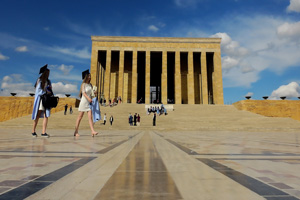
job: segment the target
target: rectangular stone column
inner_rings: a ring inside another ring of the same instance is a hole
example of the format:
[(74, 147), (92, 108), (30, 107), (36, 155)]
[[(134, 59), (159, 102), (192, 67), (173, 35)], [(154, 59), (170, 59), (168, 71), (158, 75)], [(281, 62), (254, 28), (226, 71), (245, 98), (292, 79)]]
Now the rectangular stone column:
[(106, 68), (105, 72), (104, 89), (104, 98), (106, 99), (107, 103), (110, 98), (110, 81), (111, 65), (111, 50), (107, 50), (106, 57)]
[(168, 89), (167, 86), (167, 52), (165, 51), (163, 51), (162, 56), (162, 67), (161, 84), (161, 95), (162, 99), (161, 99), (163, 104), (167, 104), (167, 97), (168, 99), (167, 94)]
[(145, 68), (146, 66), (145, 73), (145, 104), (150, 104), (150, 51), (146, 51), (146, 64)]
[(127, 103), (128, 99), (128, 89), (129, 91), (128, 85), (129, 85), (128, 83), (129, 79), (129, 75), (128, 73), (124, 73), (124, 87), (123, 92), (122, 103)]
[(100, 75), (97, 74), (98, 60), (98, 50), (93, 46), (95, 45), (92, 45), (91, 60), (91, 66), (90, 70), (91, 76), (91, 83), (92, 85), (96, 85), (98, 87), (96, 84), (98, 76)]
[(176, 104), (180, 104), (182, 103), (182, 99), (181, 84), (181, 74), (180, 57), (180, 53), (181, 52), (177, 51), (175, 53), (175, 78), (174, 82), (175, 86), (175, 102)]
[(132, 103), (136, 104), (137, 102), (137, 51), (133, 51), (132, 66), (132, 91), (131, 89), (132, 94), (131, 99), (131, 103)]
[(188, 77), (187, 83), (188, 81), (188, 104), (195, 104), (195, 96), (194, 79), (194, 68), (193, 64), (194, 66), (193, 59), (193, 53), (194, 52), (190, 51), (188, 53), (188, 75), (187, 79)]
[(201, 83), (202, 87), (202, 96), (201, 94), (203, 104), (208, 104), (208, 92), (207, 75), (207, 67), (206, 56), (206, 52), (201, 52), (201, 75), (202, 85)]
[[(123, 96), (124, 82), (124, 51), (122, 50), (120, 51), (119, 64), (119, 75), (118, 79), (119, 77), (118, 84), (118, 96), (120, 96), (122, 100), (123, 100), (124, 94)], [(126, 101), (123, 101), (123, 102), (127, 103), (127, 99)]]
[(213, 90), (214, 100), (215, 104), (224, 104), (223, 93), (222, 73), (221, 58), (221, 53), (220, 51), (218, 52), (214, 52), (214, 56), (213, 60), (214, 64), (213, 88), (214, 86)]

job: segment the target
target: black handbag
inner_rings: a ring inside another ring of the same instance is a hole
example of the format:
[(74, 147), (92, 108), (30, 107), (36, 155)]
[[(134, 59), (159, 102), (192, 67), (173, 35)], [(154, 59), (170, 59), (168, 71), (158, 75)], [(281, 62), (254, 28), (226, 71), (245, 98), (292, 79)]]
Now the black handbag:
[(52, 94), (46, 94), (48, 93), (44, 94), (41, 96), (42, 100), (42, 105), (43, 103), (44, 108), (48, 109), (55, 108), (57, 105), (59, 101), (59, 97), (55, 96)]

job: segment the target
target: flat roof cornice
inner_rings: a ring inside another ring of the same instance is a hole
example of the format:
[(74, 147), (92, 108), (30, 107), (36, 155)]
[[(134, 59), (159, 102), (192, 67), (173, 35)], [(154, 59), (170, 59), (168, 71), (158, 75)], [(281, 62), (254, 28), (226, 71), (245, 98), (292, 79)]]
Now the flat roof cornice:
[(174, 37), (140, 37), (120, 36), (91, 36), (91, 40), (97, 42), (136, 42), (147, 43), (151, 42), (158, 43), (204, 43), (221, 43), (221, 38), (194, 38)]

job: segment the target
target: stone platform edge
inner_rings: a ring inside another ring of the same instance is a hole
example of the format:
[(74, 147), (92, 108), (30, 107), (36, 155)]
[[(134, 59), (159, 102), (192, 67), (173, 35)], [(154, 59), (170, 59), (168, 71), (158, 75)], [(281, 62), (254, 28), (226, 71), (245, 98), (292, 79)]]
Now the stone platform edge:
[(243, 100), (233, 103), (233, 105), (239, 110), (243, 110), (269, 117), (287, 117), (300, 121), (300, 101), (298, 100)]

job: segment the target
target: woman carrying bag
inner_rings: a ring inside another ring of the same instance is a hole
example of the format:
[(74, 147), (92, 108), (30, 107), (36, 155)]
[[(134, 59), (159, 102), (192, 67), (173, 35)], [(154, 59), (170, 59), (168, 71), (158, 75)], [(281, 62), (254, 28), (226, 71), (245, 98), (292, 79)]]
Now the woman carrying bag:
[(88, 117), (89, 123), (91, 130), (92, 137), (93, 137), (99, 133), (94, 130), (94, 126), (92, 116), (92, 112), (90, 106), (90, 105), (92, 102), (92, 93), (94, 93), (93, 90), (91, 83), (90, 84), (91, 79), (91, 75), (89, 72), (89, 70), (85, 70), (87, 71), (82, 72), (82, 77), (83, 81), (81, 85), (79, 97), (80, 95), (81, 99), (78, 110), (79, 112), (79, 114), (76, 122), (74, 136), (80, 136), (78, 132), (79, 127), (82, 117), (83, 119), (84, 112), (88, 112)]
[(32, 116), (32, 120), (34, 120), (33, 125), (32, 131), (32, 135), (33, 137), (37, 137), (36, 131), (36, 127), (40, 118), (44, 118), (43, 123), (43, 128), (41, 136), (43, 137), (47, 137), (48, 139), (49, 135), (46, 132), (47, 125), (48, 121), (48, 117), (50, 117), (50, 108), (46, 108), (43, 106), (42, 99), (42, 95), (47, 94), (45, 93), (52, 94), (52, 88), (51, 81), (48, 79), (50, 74), (50, 70), (47, 68), (47, 64), (41, 68), (39, 74), (41, 74), (41, 75), (38, 79), (35, 85), (36, 90), (35, 91), (35, 96), (33, 109)]

